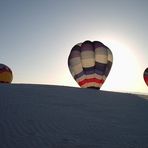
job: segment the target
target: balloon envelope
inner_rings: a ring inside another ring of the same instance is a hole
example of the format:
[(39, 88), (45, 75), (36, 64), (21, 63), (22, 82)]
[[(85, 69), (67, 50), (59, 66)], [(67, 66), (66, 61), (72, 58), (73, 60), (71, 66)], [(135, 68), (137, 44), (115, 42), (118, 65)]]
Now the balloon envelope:
[(146, 68), (143, 75), (144, 79), (144, 80), (148, 87), (148, 68)]
[(113, 56), (111, 50), (106, 46), (102, 43), (98, 41), (92, 41), (94, 42), (89, 41), (85, 41), (85, 42), (77, 44), (72, 48), (68, 58), (68, 66), (71, 73), (74, 78), (81, 88), (93, 88), (100, 89), (102, 85), (107, 77), (110, 71), (112, 64), (113, 60)]
[(0, 83), (11, 83), (13, 78), (13, 77), (11, 69), (7, 66), (3, 64), (0, 64)]

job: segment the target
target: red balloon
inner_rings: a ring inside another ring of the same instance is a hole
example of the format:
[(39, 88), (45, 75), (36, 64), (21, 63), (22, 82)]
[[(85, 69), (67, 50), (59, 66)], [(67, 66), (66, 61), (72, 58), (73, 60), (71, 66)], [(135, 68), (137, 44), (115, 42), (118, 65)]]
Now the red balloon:
[(148, 68), (146, 68), (143, 75), (144, 79), (144, 80), (148, 87)]

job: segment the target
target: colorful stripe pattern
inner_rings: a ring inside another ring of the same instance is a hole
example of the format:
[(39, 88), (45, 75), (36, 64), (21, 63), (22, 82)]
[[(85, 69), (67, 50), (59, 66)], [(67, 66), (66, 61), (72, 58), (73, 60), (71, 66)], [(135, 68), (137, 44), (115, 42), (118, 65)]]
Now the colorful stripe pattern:
[(144, 80), (148, 87), (148, 68), (146, 68), (144, 72), (144, 76), (143, 74), (144, 77)]
[(111, 50), (102, 43), (98, 41), (90, 42), (92, 41), (86, 41), (82, 43), (80, 43), (78, 44), (73, 47), (68, 58), (68, 63), (69, 69), (72, 75), (79, 85), (83, 88), (96, 88), (100, 89), (100, 88), (104, 82), (110, 71), (112, 64), (113, 60), (113, 56)]
[(3, 64), (0, 64), (0, 83), (11, 83), (12, 81), (13, 76), (12, 73), (11, 69), (7, 66)]

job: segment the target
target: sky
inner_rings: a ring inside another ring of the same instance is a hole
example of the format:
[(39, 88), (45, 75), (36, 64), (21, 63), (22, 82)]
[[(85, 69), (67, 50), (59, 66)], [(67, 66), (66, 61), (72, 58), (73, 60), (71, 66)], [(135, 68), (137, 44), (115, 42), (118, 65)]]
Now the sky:
[(88, 40), (92, 41), (96, 40), (100, 41), (110, 48), (113, 54), (113, 65), (109, 75), (102, 87), (101, 90), (116, 91), (127, 92), (148, 93), (148, 88), (143, 79), (143, 72), (148, 66), (148, 43), (147, 39), (148, 29), (147, 30), (148, 22), (147, 16), (148, 12), (148, 0), (69, 0), (12, 0), (0, 0), (0, 63), (5, 64), (11, 68), (13, 72), (13, 83), (18, 83), (59, 85), (79, 87), (70, 74), (67, 63), (68, 56), (72, 47), (76, 44)]

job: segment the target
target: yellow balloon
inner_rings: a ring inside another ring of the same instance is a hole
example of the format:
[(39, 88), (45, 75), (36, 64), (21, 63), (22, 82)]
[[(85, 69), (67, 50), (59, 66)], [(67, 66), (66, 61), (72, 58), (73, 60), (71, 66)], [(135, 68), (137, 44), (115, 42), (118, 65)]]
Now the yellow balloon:
[(7, 66), (3, 64), (0, 64), (0, 83), (11, 83), (13, 78), (13, 75), (11, 69)]

